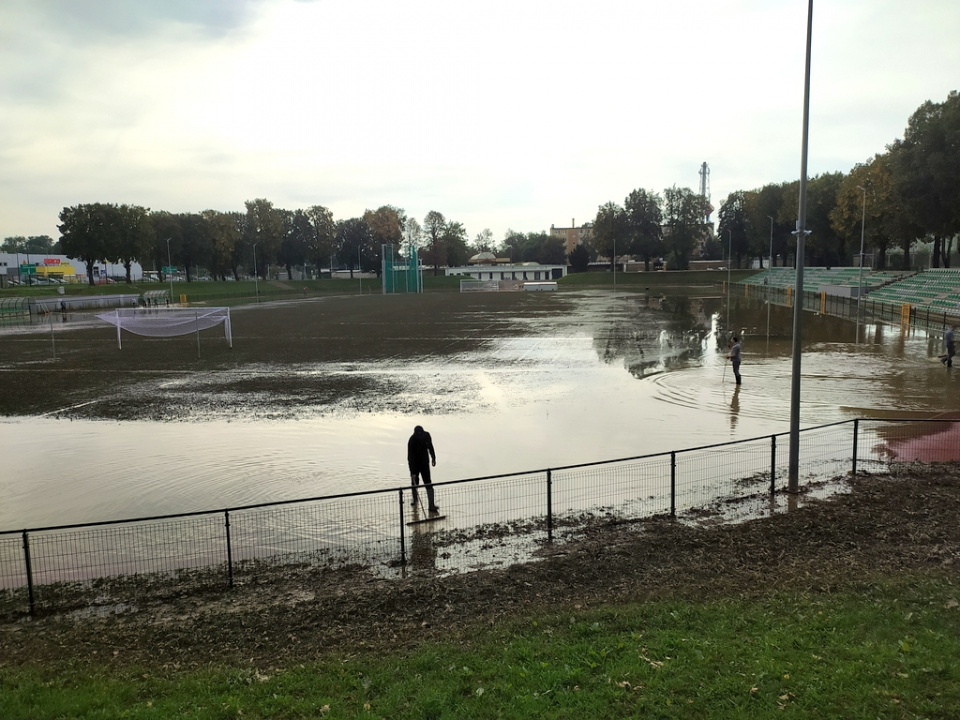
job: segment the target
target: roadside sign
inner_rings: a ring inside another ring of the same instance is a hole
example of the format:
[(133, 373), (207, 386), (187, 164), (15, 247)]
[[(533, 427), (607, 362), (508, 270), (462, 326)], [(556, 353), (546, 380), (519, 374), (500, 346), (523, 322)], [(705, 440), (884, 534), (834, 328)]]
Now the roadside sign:
[(31, 275), (36, 274), (36, 264), (20, 264), (20, 274), (27, 274)]
[(177, 273), (177, 269), (174, 265), (174, 267), (170, 266), (164, 266), (161, 271), (165, 274), (175, 274)]

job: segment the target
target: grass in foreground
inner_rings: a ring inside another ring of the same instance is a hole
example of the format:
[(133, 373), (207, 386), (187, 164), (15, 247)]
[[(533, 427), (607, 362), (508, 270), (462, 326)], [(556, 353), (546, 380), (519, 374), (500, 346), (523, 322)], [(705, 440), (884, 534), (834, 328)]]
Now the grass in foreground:
[(870, 581), (831, 595), (776, 593), (762, 599), (668, 600), (587, 610), (574, 607), (560, 614), (518, 619), (507, 625), (452, 631), (449, 643), (422, 645), (416, 651), (332, 656), (293, 667), (210, 667), (197, 671), (135, 667), (98, 669), (89, 661), (64, 662), (55, 667), (0, 668), (0, 718), (267, 718), (588, 718), (617, 717), (698, 718), (955, 718), (960, 716), (960, 586), (952, 575)]

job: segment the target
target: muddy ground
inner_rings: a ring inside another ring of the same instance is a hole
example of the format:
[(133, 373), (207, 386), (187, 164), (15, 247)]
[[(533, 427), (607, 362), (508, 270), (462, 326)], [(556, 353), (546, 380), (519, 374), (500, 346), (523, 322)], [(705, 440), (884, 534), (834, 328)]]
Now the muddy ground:
[(65, 418), (166, 421), (209, 415), (275, 419), (298, 416), (303, 407), (320, 407), (348, 401), (356, 408), (380, 408), (392, 389), (368, 379), (312, 372), (320, 364), (442, 359), (474, 349), (486, 341), (508, 333), (525, 334), (539, 322), (576, 301), (553, 294), (533, 293), (438, 294), (316, 298), (233, 308), (232, 313), (233, 348), (228, 345), (221, 327), (201, 331), (199, 345), (195, 334), (169, 338), (147, 338), (124, 333), (118, 350), (116, 329), (86, 313), (70, 314), (65, 322), (55, 315), (52, 334), (48, 324), (27, 332), (20, 328), (0, 328), (0, 380), (6, 390), (0, 394), (0, 416), (52, 414)]
[(360, 569), (350, 572), (285, 571), (232, 590), (192, 594), (161, 602), (118, 596), (103, 598), (112, 613), (77, 612), (36, 617), (5, 615), (0, 621), (0, 665), (65, 661), (82, 664), (135, 665), (167, 672), (216, 662), (263, 668), (277, 668), (325, 657), (346, 658), (360, 653), (390, 651), (434, 640), (470, 643), (470, 638), (502, 621), (521, 617), (563, 614), (619, 603), (678, 597), (697, 601), (758, 596), (777, 590), (809, 595), (862, 588), (883, 577), (905, 573), (934, 573), (945, 578), (944, 605), (960, 613), (960, 464), (894, 466), (890, 474), (851, 478), (852, 492), (804, 503), (788, 513), (738, 524), (700, 524), (661, 519), (636, 524), (590, 528), (573, 541), (544, 549), (540, 561), (508, 568), (443, 577), (415, 575), (399, 580), (374, 579)]

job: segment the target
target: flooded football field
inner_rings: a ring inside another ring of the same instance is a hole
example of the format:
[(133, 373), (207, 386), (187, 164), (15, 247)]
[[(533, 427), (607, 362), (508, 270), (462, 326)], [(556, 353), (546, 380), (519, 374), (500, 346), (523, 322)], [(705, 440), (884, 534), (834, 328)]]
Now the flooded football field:
[[(1, 334), (0, 376), (9, 384), (36, 383), (51, 390), (24, 412), (8, 412), (0, 421), (0, 529), (6, 530), (187, 512), (399, 486), (408, 482), (405, 442), (417, 423), (432, 433), (438, 457), (434, 480), (439, 482), (650, 454), (788, 431), (791, 378), (791, 310), (741, 299), (729, 307), (721, 295), (664, 297), (645, 294), (588, 290), (473, 298), (455, 296), (383, 297), (304, 301), (233, 309), (233, 351), (213, 333), (203, 337), (203, 358), (198, 361), (196, 339), (130, 340), (118, 351), (111, 330), (79, 317), (50, 330)], [(857, 344), (853, 323), (809, 314), (804, 318), (801, 423), (805, 427), (858, 417), (912, 418), (955, 413), (960, 395), (960, 368), (946, 369), (936, 360), (940, 338), (880, 325), (868, 325)], [(731, 334), (743, 334), (743, 383), (738, 389), (723, 354)], [(59, 358), (47, 357), (47, 332), (54, 336)], [(82, 360), (90, 347), (97, 349), (93, 360)]]

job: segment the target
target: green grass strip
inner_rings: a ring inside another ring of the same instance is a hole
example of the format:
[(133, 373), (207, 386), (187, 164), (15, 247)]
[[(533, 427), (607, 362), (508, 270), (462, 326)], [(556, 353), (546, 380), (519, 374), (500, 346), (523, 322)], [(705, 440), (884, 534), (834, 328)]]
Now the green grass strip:
[(873, 582), (842, 593), (817, 595), (775, 594), (759, 599), (721, 599), (705, 602), (670, 600), (589, 610), (576, 609), (452, 633), (449, 643), (423, 645), (411, 653), (335, 656), (287, 668), (215, 667), (190, 672), (152, 668), (93, 669), (88, 663), (43, 667), (0, 668), (0, 718), (429, 718), (772, 718), (960, 718), (960, 615), (957, 578), (933, 576)]

